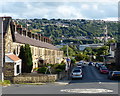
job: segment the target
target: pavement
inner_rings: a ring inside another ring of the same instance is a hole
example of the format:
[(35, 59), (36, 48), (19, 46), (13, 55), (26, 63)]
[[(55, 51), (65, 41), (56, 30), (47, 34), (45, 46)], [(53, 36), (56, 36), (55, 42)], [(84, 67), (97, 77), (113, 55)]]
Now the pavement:
[(70, 79), (69, 81), (67, 76), (65, 77), (61, 80), (59, 80), (53, 83), (57, 84), (64, 85), (70, 84), (70, 80), (71, 81)]

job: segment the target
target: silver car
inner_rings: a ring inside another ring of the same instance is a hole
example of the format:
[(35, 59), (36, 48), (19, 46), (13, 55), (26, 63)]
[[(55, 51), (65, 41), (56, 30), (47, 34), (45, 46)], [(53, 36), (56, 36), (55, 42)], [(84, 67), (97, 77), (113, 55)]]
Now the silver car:
[(72, 79), (77, 78), (83, 79), (81, 78), (83, 78), (83, 74), (81, 69), (73, 69), (71, 76)]

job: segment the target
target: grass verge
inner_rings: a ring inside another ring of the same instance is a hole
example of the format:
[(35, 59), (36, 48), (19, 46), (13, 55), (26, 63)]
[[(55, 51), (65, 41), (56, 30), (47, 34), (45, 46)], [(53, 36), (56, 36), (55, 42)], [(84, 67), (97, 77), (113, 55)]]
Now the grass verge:
[(30, 85), (45, 85), (47, 83), (17, 83), (19, 84)]
[(10, 86), (11, 84), (12, 83), (8, 80), (3, 80), (5, 81), (0, 80), (0, 86)]

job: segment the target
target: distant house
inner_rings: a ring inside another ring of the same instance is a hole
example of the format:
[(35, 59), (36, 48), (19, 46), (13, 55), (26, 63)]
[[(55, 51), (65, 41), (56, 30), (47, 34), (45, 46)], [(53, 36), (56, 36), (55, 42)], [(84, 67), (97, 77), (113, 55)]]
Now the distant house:
[(101, 43), (102, 44), (89, 44), (79, 45), (79, 50), (83, 51), (84, 49), (88, 47), (95, 48), (101, 47), (105, 45)]
[(114, 59), (115, 55), (116, 45), (115, 43), (111, 43), (110, 46), (110, 57), (113, 57)]
[(116, 49), (116, 43), (111, 43), (110, 45), (109, 54), (106, 58), (106, 63), (108, 64), (115, 63), (115, 57), (116, 53), (115, 55)]

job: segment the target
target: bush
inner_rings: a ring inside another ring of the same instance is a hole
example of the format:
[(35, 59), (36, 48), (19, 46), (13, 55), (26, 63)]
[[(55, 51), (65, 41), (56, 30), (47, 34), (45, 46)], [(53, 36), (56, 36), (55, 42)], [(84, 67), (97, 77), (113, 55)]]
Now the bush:
[(53, 67), (55, 65), (51, 64), (46, 65), (49, 66)]
[(38, 71), (39, 68), (34, 68), (33, 71)]
[(73, 63), (73, 65), (76, 61), (76, 59), (71, 59), (71, 63)]
[(42, 67), (38, 69), (38, 73), (42, 73), (45, 74), (47, 67)]
[(57, 72), (55, 73), (58, 73), (63, 72), (61, 71), (63, 70), (59, 69), (54, 70)]
[(64, 70), (65, 68), (65, 64), (57, 64), (59, 65), (55, 68), (58, 69)]
[(79, 53), (80, 54), (76, 54), (75, 59), (78, 61), (85, 59), (84, 58), (83, 54)]

